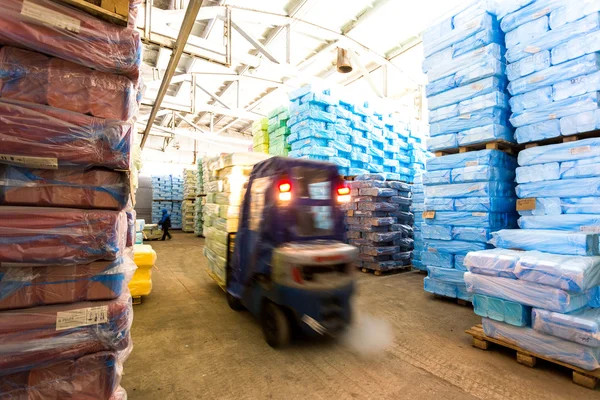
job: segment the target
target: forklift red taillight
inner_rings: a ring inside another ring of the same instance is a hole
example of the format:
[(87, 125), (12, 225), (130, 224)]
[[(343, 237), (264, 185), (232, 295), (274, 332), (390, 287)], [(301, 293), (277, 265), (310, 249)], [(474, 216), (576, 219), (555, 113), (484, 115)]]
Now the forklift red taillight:
[(350, 188), (346, 187), (339, 187), (337, 191), (339, 196), (344, 195), (349, 195), (350, 193)]
[(284, 181), (279, 184), (279, 200), (282, 201), (290, 201), (292, 197), (291, 190), (291, 183), (288, 181)]
[(342, 186), (337, 189), (338, 199), (338, 203), (347, 203), (351, 201), (350, 190), (351, 189), (345, 186)]
[(291, 271), (292, 273), (292, 277), (295, 282), (299, 284), (303, 284), (305, 282), (304, 281), (300, 267), (293, 267)]

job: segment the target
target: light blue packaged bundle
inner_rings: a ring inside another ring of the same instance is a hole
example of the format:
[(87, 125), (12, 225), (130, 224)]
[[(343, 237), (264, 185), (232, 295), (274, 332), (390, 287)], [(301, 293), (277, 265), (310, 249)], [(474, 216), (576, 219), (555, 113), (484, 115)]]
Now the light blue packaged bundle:
[(596, 232), (600, 227), (600, 215), (594, 214), (564, 214), (557, 216), (524, 216), (518, 219), (518, 224), (521, 229), (538, 229), (566, 231)]
[(425, 243), (424, 246), (424, 250), (421, 254), (421, 260), (425, 266), (435, 266), (443, 268), (453, 268), (454, 264), (454, 257), (452, 254), (444, 252), (438, 252), (434, 249), (430, 251)]
[(599, 250), (598, 235), (578, 232), (565, 232), (549, 230), (535, 230), (514, 229), (510, 230), (501, 230), (493, 233), (490, 243), (499, 248), (546, 252), (565, 255), (573, 255), (586, 256), (599, 255)]
[[(494, 43), (457, 57), (443, 64), (439, 64), (427, 73), (428, 82), (434, 82), (446, 77), (453, 76), (457, 83), (463, 82), (463, 84), (468, 83), (474, 79), (469, 80), (468, 76), (474, 72), (473, 67), (478, 66), (483, 66), (487, 64), (491, 64), (495, 61), (503, 61), (504, 57), (504, 48), (498, 44)], [(480, 79), (486, 77), (481, 75)]]
[(301, 140), (313, 138), (321, 138), (331, 140), (336, 140), (336, 135), (335, 131), (326, 130), (304, 127), (296, 131), (298, 140)]
[(578, 21), (561, 27), (555, 30), (552, 30), (547, 33), (527, 42), (520, 44), (508, 49), (506, 54), (506, 58), (509, 63), (515, 62), (529, 56), (533, 53), (545, 50), (549, 50), (568, 40), (580, 37), (589, 32), (595, 31), (600, 28), (600, 22), (598, 13), (594, 13)]
[(337, 155), (336, 149), (329, 147), (312, 146), (308, 146), (296, 151), (301, 155), (312, 156), (322, 156), (333, 157)]
[[(516, 158), (498, 150), (482, 150), (473, 152), (461, 153), (427, 159), (426, 166), (427, 171), (441, 170), (446, 169), (460, 168), (472, 166), (487, 165), (494, 167), (502, 167), (510, 169), (514, 169), (516, 166)], [(600, 138), (598, 141), (598, 151), (600, 155)]]
[(453, 89), (447, 91), (437, 95), (428, 98), (428, 106), (429, 110), (433, 110), (486, 94), (497, 91), (504, 91), (506, 87), (506, 79), (495, 77), (489, 77), (473, 83)]
[(508, 122), (508, 114), (506, 110), (499, 108), (487, 108), (489, 109), (480, 110), (442, 121), (430, 125), (430, 134), (432, 137), (453, 132), (458, 132), (489, 125), (497, 124), (506, 126)]
[(517, 196), (520, 198), (557, 197), (591, 197), (600, 196), (600, 178), (595, 177), (593, 178), (582, 178), (566, 179), (551, 181), (534, 182), (517, 185), (516, 190)]
[(521, 280), (475, 274), (468, 272), (464, 277), (467, 288), (471, 293), (485, 295), (499, 298), (515, 302), (532, 307), (542, 308), (553, 311), (560, 312), (571, 312), (582, 308), (586, 306), (588, 302), (588, 295), (584, 293), (573, 293), (560, 289)]
[(467, 227), (472, 227), (489, 228), (493, 230), (511, 228), (515, 226), (513, 214), (505, 213), (466, 212), (436, 212), (434, 218), (429, 218), (425, 219), (425, 224), (440, 225), (447, 225)]
[(452, 183), (451, 177), (452, 175), (452, 170), (438, 170), (436, 171), (427, 171), (422, 175), (423, 184), (429, 186), (431, 185), (448, 184)]
[(503, 0), (494, 2), (493, 8), (494, 12), (499, 20), (503, 18), (508, 14), (512, 13), (534, 2), (536, 0)]
[(508, 48), (512, 48), (521, 43), (527, 43), (535, 39), (541, 35), (549, 31), (549, 16), (544, 16), (519, 26), (505, 35), (506, 47)]
[(452, 227), (452, 240), (457, 240), (461, 241), (474, 242), (487, 243), (491, 237), (490, 230), (486, 228), (464, 227)]
[(512, 250), (496, 248), (497, 249), (491, 249), (468, 253), (463, 262), (468, 271), (475, 274), (516, 279), (514, 271), (515, 267), (523, 252)]
[(514, 96), (541, 88), (547, 86), (553, 85), (562, 81), (597, 72), (600, 70), (600, 55), (595, 53), (586, 55), (571, 61), (538, 71), (527, 76), (511, 81), (508, 85), (508, 90), (510, 94)]
[(531, 317), (531, 307), (524, 306), (518, 303), (493, 297), (476, 294), (473, 298), (474, 313), (484, 318), (488, 318), (497, 321), (506, 323), (510, 325), (522, 327), (529, 326)]
[[(497, 91), (473, 98), (469, 100), (466, 100), (458, 104), (458, 113), (455, 115), (450, 115), (449, 117), (467, 114), (471, 113), (475, 111), (493, 107), (505, 109), (509, 109), (508, 95), (499, 91)], [(452, 114), (449, 111), (448, 114)], [(443, 109), (438, 109), (438, 111)]]
[(464, 284), (464, 277), (465, 271), (460, 271), (460, 270), (428, 266), (427, 268), (428, 272), (428, 276), (432, 279), (439, 281), (456, 284)]
[[(582, 159), (586, 159), (600, 156), (600, 138), (591, 138), (572, 142), (563, 143), (552, 145), (540, 146), (527, 149), (520, 152), (518, 156), (518, 163), (522, 166), (548, 163), (551, 162), (557, 162), (574, 161)], [(439, 160), (440, 158), (435, 159)]]
[(336, 140), (331, 140), (333, 141), (329, 141), (328, 145), (333, 148), (340, 152), (349, 153), (352, 151), (353, 147), (349, 144), (344, 143)]
[(424, 202), (426, 212), (427, 211), (455, 211), (454, 204), (454, 199), (440, 198), (426, 198)]
[(487, 13), (477, 17), (464, 26), (453, 30), (435, 40), (425, 41), (423, 42), (424, 52), (424, 56), (427, 57), (439, 51), (474, 35), (478, 32), (485, 30), (492, 30), (497, 22), (493, 16)]
[(574, 161), (569, 161), (561, 163), (560, 168), (560, 179), (580, 178), (593, 177), (600, 176), (600, 157), (595, 157)]
[(545, 50), (508, 65), (507, 66), (506, 70), (509, 81), (514, 81), (522, 77), (524, 77), (539, 71), (545, 70), (551, 66), (551, 56), (550, 51)]
[(514, 213), (516, 206), (516, 197), (491, 197), (487, 196), (485, 197), (478, 197), (458, 198), (454, 200), (454, 211), (485, 212)]
[(460, 132), (457, 135), (457, 139), (459, 146), (464, 146), (487, 142), (495, 140), (503, 140), (509, 142), (514, 142), (513, 130), (507, 127), (508, 124), (504, 121), (504, 125), (500, 124), (487, 125), (478, 127)]
[(481, 166), (476, 166), (461, 168), (456, 168), (451, 171), (451, 182), (447, 183), (483, 182), (482, 181), (508, 181), (512, 182), (515, 177), (515, 171), (503, 168), (480, 165)]
[(311, 119), (328, 123), (336, 123), (336, 118), (335, 114), (328, 113), (324, 111), (315, 110), (314, 108), (310, 110), (306, 111), (297, 115), (293, 115), (288, 121), (288, 127), (291, 127), (299, 123), (304, 120)]
[(490, 30), (483, 30), (451, 46), (454, 58), (485, 46), (491, 43), (494, 43), (504, 45), (504, 34), (494, 24), (494, 28)]
[[(506, 5), (500, 5), (505, 1), (499, 1), (497, 6), (499, 10), (508, 9), (513, 9), (513, 11), (502, 17), (501, 28), (505, 33), (507, 33), (520, 26), (544, 16), (561, 7), (565, 4), (565, 0), (542, 0), (526, 1), (522, 0), (517, 3), (521, 7), (515, 7), (515, 3), (513, 0), (509, 0)], [(505, 14), (502, 10), (500, 14)]]
[(561, 118), (560, 121), (560, 131), (563, 136), (567, 136), (579, 133), (582, 133), (600, 129), (600, 109), (593, 111), (589, 111)]
[(429, 114), (429, 123), (432, 123), (455, 117), (459, 115), (459, 104), (454, 104), (449, 106), (440, 108), (436, 110), (431, 111)]
[[(467, 272), (467, 270), (464, 264), (465, 255), (455, 255), (454, 260), (454, 268), (457, 270)], [(466, 286), (465, 289), (466, 291)]]
[(430, 225), (424, 224), (421, 228), (422, 235), (424, 239), (447, 240), (452, 240), (452, 226), (434, 225)]
[(590, 14), (600, 11), (600, 3), (595, 0), (580, 0), (576, 2), (567, 2), (566, 5), (554, 11), (550, 14), (550, 19), (549, 21), (551, 30), (557, 29), (565, 25), (576, 21)]
[[(581, 293), (588, 292), (597, 287), (600, 283), (600, 257), (561, 255), (532, 251), (522, 254), (514, 269), (515, 274), (519, 280), (530, 282), (560, 289), (574, 293)], [(596, 237), (590, 240), (595, 240), (597, 249), (598, 235), (589, 235)]]
[(562, 212), (564, 214), (600, 214), (600, 197), (584, 197), (582, 198), (564, 198), (560, 199)]
[(554, 163), (539, 164), (531, 166), (518, 167), (515, 171), (516, 175), (516, 182), (520, 184), (534, 182), (554, 180), (560, 179), (561, 174), (560, 173), (561, 165), (557, 162), (552, 162)]
[(584, 55), (594, 53), (600, 51), (600, 31), (597, 30), (575, 38), (564, 43), (558, 45), (551, 50), (551, 60), (553, 65), (557, 65), (580, 57)]
[(454, 284), (438, 281), (427, 276), (424, 280), (424, 290), (430, 293), (451, 298), (457, 298), (457, 286)]
[(415, 212), (421, 212), (425, 211), (425, 205), (422, 203), (418, 203), (420, 204), (413, 204), (411, 207), (411, 211)]
[(430, 198), (441, 197), (449, 198), (470, 197), (481, 197), (485, 196), (498, 197), (511, 197), (514, 193), (514, 184), (509, 182), (502, 182), (493, 181), (489, 182), (466, 183), (445, 185), (431, 186), (425, 188), (426, 197)]
[(549, 105), (536, 108), (513, 114), (510, 119), (513, 126), (518, 127), (557, 119), (587, 111), (594, 111), (599, 109), (599, 102), (598, 91), (580, 96), (570, 98), (560, 101), (552, 103)]
[(561, 136), (561, 129), (560, 120), (554, 119), (519, 127), (515, 131), (515, 139), (520, 144), (532, 142)]
[(454, 18), (450, 17), (426, 29), (423, 33), (423, 41), (428, 43), (435, 42), (446, 36), (452, 32), (453, 28), (453, 19)]
[(475, 18), (487, 12), (491, 12), (493, 9), (493, 5), (487, 0), (478, 0), (470, 4), (464, 9), (457, 13), (453, 18), (453, 25), (454, 29), (460, 28), (467, 24)]
[(467, 255), (468, 252), (483, 250), (489, 248), (490, 246), (484, 243), (470, 242), (454, 240), (447, 241), (441, 240), (425, 240), (425, 246), (426, 252), (436, 252), (441, 253)]
[(535, 108), (552, 103), (553, 91), (551, 85), (543, 88), (524, 93), (520, 95), (511, 97), (509, 100), (510, 105), (513, 113), (521, 112), (527, 109), (531, 109)]
[(535, 208), (531, 210), (522, 210), (518, 212), (522, 216), (533, 216), (556, 215), (562, 215), (561, 199), (557, 197), (548, 197), (546, 198), (535, 198)]
[(536, 308), (532, 312), (532, 327), (535, 331), (560, 338), (592, 348), (600, 348), (600, 308), (586, 308), (567, 314), (562, 314)]
[(330, 157), (329, 160), (329, 162), (333, 163), (336, 165), (340, 167), (346, 168), (350, 168), (350, 160), (338, 157)]
[(568, 98), (600, 90), (600, 72), (596, 72), (591, 74), (580, 76), (579, 77), (557, 83), (553, 87), (553, 101), (559, 101)]
[(441, 150), (457, 148), (458, 147), (457, 136), (454, 132), (450, 134), (440, 135), (433, 137), (427, 138), (427, 149), (432, 152)]
[(600, 367), (600, 348), (594, 348), (579, 344), (556, 337), (542, 333), (530, 328), (517, 327), (485, 318), (482, 320), (484, 332), (487, 336), (500, 340), (508, 341), (527, 351), (533, 352), (554, 360), (558, 360), (568, 364), (576, 366), (586, 370), (592, 371)]
[(362, 153), (356, 151), (352, 151), (350, 154), (350, 159), (354, 161), (358, 161), (360, 162), (367, 163), (369, 162), (369, 158), (368, 154)]
[(422, 71), (426, 74), (429, 70), (442, 63), (450, 62), (453, 59), (454, 53), (452, 46), (431, 55), (425, 58), (424, 59), (422, 65)]

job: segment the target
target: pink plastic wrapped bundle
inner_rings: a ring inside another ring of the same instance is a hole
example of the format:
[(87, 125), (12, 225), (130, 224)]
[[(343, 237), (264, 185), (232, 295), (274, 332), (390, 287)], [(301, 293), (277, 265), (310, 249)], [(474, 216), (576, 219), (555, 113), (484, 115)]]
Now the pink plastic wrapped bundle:
[(119, 386), (122, 372), (122, 365), (126, 357), (123, 352), (103, 351), (68, 360), (38, 365), (34, 368), (13, 374), (3, 376), (0, 371), (0, 398), (4, 400), (61, 399), (96, 400), (123, 400), (128, 399), (125, 390)]
[(6, 311), (0, 313), (0, 374), (6, 375), (28, 370), (47, 363), (78, 358), (86, 355), (104, 351), (127, 351), (130, 345), (130, 331), (133, 315), (130, 295), (128, 291), (116, 300), (78, 303), (39, 307), (20, 310)]
[(127, 120), (131, 118), (137, 111), (136, 97), (137, 93), (131, 81), (125, 77), (97, 71), (93, 71), (91, 75), (91, 80), (89, 90), (90, 100), (90, 113), (95, 116), (108, 119)]
[(91, 107), (91, 98), (89, 88), (91, 84), (91, 78), (92, 72), (89, 68), (64, 60), (57, 58), (52, 58), (49, 64), (48, 75), (47, 104), (54, 107), (79, 113), (86, 114), (90, 113)]
[(2, 13), (0, 13), (0, 44), (27, 48), (98, 70), (127, 76), (135, 80), (139, 75), (139, 68), (141, 61), (141, 42), (138, 33), (132, 29), (119, 27), (101, 20), (76, 9), (58, 4), (49, 0), (3, 0), (2, 5)]
[(65, 169), (57, 170), (31, 169), (4, 165), (0, 165), (0, 204), (63, 207), (94, 209), (105, 209), (120, 210), (126, 206), (129, 196), (129, 181), (126, 173), (100, 169), (78, 170)]
[(5, 163), (12, 163), (16, 165), (46, 168), (67, 167), (83, 167), (100, 166), (115, 169), (128, 169), (133, 136), (133, 127), (131, 123), (97, 118), (46, 106), (4, 99), (0, 99), (0, 160)]
[(126, 247), (127, 219), (125, 211), (84, 210), (74, 209), (0, 206), (0, 262), (28, 263), (66, 265), (90, 263), (99, 260), (114, 260), (121, 256)]
[(0, 311), (11, 309), (20, 309), (38, 306), (89, 301), (108, 300), (115, 299), (125, 292), (128, 284), (137, 268), (130, 255), (126, 255), (114, 261), (100, 261), (84, 265), (24, 266), (17, 265), (8, 267), (0, 266)]
[(42, 104), (47, 104), (48, 73), (50, 58), (42, 54), (28, 51), (12, 47), (4, 47), (0, 49), (0, 97)]

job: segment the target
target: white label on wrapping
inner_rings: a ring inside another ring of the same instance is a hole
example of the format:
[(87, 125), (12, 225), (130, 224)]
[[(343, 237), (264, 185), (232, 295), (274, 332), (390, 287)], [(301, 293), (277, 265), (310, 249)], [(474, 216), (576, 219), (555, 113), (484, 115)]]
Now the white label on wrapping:
[(581, 226), (580, 229), (581, 232), (592, 233), (600, 233), (600, 226)]
[(481, 84), (475, 84), (471, 85), (472, 86), (470, 87), (474, 90), (478, 91), (483, 90), (484, 86)]
[(581, 146), (583, 147), (578, 147), (570, 149), (570, 154), (574, 155), (584, 153), (590, 152), (591, 150), (591, 146)]
[(550, 113), (548, 117), (550, 121), (551, 120), (557, 119), (557, 115), (553, 113), (551, 115)]
[(550, 8), (545, 8), (532, 15), (532, 20), (534, 20), (538, 18), (548, 14), (551, 12)]
[(39, 21), (44, 24), (49, 25), (70, 31), (70, 32), (79, 33), (81, 24), (80, 20), (68, 16), (31, 2), (27, 0), (23, 2), (21, 13), (23, 15)]
[(101, 324), (108, 322), (108, 305), (95, 307), (85, 308), (67, 311), (57, 313), (56, 324), (56, 329), (57, 331), (75, 328), (77, 327)]
[(530, 84), (532, 84), (544, 81), (547, 78), (543, 75), (540, 75), (529, 79), (528, 82)]
[(528, 46), (523, 50), (526, 52), (531, 54), (535, 54), (540, 52), (542, 50), (538, 47), (532, 46)]
[(478, 166), (479, 165), (478, 161), (470, 161), (465, 163), (466, 167)]
[(58, 169), (58, 162), (57, 158), (47, 157), (39, 157), (27, 156), (4, 154), (0, 154), (0, 163), (4, 163), (17, 166), (21, 166), (34, 168), (47, 169)]
[(473, 211), (472, 216), (477, 217), (487, 217), (488, 214), (484, 212), (474, 212)]
[(461, 114), (459, 117), (459, 119), (469, 119), (471, 118), (471, 114)]

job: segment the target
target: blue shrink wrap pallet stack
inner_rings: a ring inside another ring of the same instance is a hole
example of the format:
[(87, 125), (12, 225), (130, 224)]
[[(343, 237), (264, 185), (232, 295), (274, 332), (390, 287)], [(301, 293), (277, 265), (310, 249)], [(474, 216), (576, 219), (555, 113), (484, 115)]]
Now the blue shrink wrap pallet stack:
[(513, 142), (513, 129), (509, 122), (509, 98), (506, 88), (507, 83), (504, 38), (500, 25), (489, 2), (483, 0), (475, 2), (459, 13), (426, 30), (423, 36), (425, 59), (423, 63), (423, 70), (427, 75), (429, 83), (426, 88), (426, 93), (429, 111), (430, 135), (427, 145), (429, 151), (438, 151), (499, 140)]
[(410, 212), (411, 202), (411, 189), (410, 185), (397, 181), (385, 181), (383, 176), (375, 174), (359, 175), (354, 181), (346, 182), (351, 190), (351, 202), (344, 205), (346, 212), (347, 234), (348, 242), (360, 249), (358, 260), (356, 266), (360, 268), (378, 273), (391, 270), (410, 268), (412, 253), (414, 247), (413, 230), (414, 215)]
[(171, 216), (171, 224), (173, 229), (182, 229), (182, 203), (184, 192), (183, 178), (181, 176), (169, 175), (164, 176), (152, 176), (151, 180), (152, 184), (152, 196), (153, 200), (152, 207), (152, 222), (155, 224), (159, 222), (162, 217), (162, 210), (166, 209)]
[(511, 97), (510, 102), (512, 113), (510, 120), (515, 128), (515, 138), (520, 144), (597, 130), (600, 126), (600, 104), (598, 96), (600, 89), (600, 3), (593, 0), (578, 1), (558, 0), (538, 0), (508, 14), (501, 20), (501, 28), (505, 32), (508, 87)]
[(415, 181), (411, 188), (412, 192), (412, 200), (411, 211), (414, 215), (414, 223), (413, 227), (414, 231), (414, 242), (413, 259), (412, 264), (414, 268), (423, 271), (427, 270), (421, 259), (421, 254), (424, 250), (424, 241), (422, 231), (423, 217), (423, 213), (425, 209), (425, 198), (422, 173), (419, 175), (415, 176)]
[(421, 229), (424, 244), (420, 259), (428, 271), (428, 276), (425, 280), (425, 290), (439, 295), (471, 301), (471, 295), (467, 292), (463, 276), (467, 270), (463, 261), (468, 252), (488, 249), (492, 233), (498, 230), (516, 227), (517, 216), (515, 211), (514, 178), (516, 159), (512, 156), (497, 150), (483, 150), (433, 158), (427, 161), (427, 169), (423, 176), (423, 183), (425, 191), (424, 220)]

